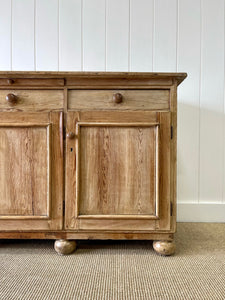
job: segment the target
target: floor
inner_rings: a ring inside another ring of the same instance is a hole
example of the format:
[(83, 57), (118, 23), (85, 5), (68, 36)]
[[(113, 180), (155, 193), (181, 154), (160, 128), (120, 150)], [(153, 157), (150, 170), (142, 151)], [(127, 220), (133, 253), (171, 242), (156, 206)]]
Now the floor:
[(177, 250), (175, 255), (170, 257), (162, 257), (152, 251), (152, 241), (87, 241), (79, 242), (77, 251), (69, 256), (58, 256), (53, 248), (54, 241), (44, 241), (0, 240), (0, 299), (8, 300), (45, 299), (88, 299), (115, 300), (124, 299), (128, 300), (139, 299), (176, 299), (181, 300), (196, 299), (220, 299), (225, 300), (225, 224), (193, 223), (178, 223), (176, 239)]

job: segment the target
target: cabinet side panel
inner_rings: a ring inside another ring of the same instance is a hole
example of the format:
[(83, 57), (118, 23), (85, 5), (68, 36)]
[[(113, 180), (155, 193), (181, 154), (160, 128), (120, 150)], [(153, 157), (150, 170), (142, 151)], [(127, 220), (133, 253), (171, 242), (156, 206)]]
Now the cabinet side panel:
[(172, 88), (171, 89), (171, 125), (173, 128), (173, 135), (170, 145), (171, 143), (170, 168), (170, 180), (171, 178), (170, 187), (170, 192), (171, 198), (170, 196), (171, 206), (171, 228), (174, 232), (176, 230), (176, 226), (177, 204), (177, 84), (174, 84)]

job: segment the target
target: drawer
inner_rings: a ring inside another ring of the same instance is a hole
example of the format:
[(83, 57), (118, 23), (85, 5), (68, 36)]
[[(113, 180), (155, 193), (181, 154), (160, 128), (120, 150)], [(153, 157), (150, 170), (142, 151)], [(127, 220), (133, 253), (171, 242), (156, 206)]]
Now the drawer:
[(170, 90), (164, 89), (165, 90), (156, 89), (154, 90), (68, 90), (68, 109), (75, 110), (112, 110), (169, 110), (170, 104)]
[(64, 79), (56, 78), (12, 78), (0, 78), (0, 87), (12, 88), (17, 87), (59, 87), (63, 87), (64, 85)]
[(10, 111), (8, 110), (17, 111), (33, 111), (58, 110), (63, 108), (63, 95), (64, 95), (62, 90), (0, 90), (0, 110), (5, 111)]

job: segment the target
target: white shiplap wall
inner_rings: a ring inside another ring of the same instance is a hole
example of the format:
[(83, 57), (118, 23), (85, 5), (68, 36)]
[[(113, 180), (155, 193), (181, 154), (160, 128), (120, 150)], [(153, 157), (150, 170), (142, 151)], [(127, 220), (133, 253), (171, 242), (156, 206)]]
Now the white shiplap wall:
[(178, 125), (178, 221), (225, 221), (225, 132), (224, 115), (225, 111), (224, 88), (224, 15), (225, 5), (224, 0), (0, 0), (0, 70), (100, 71), (160, 71), (164, 72), (175, 71), (184, 71), (188, 73), (188, 77), (180, 87), (178, 95), (179, 106)]

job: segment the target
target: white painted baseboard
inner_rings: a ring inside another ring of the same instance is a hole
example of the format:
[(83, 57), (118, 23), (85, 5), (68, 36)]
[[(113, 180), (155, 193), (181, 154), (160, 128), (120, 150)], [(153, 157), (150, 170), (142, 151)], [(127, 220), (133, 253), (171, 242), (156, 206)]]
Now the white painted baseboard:
[(225, 222), (225, 203), (223, 204), (213, 204), (205, 203), (207, 204), (189, 203), (178, 203), (177, 206), (177, 222)]

